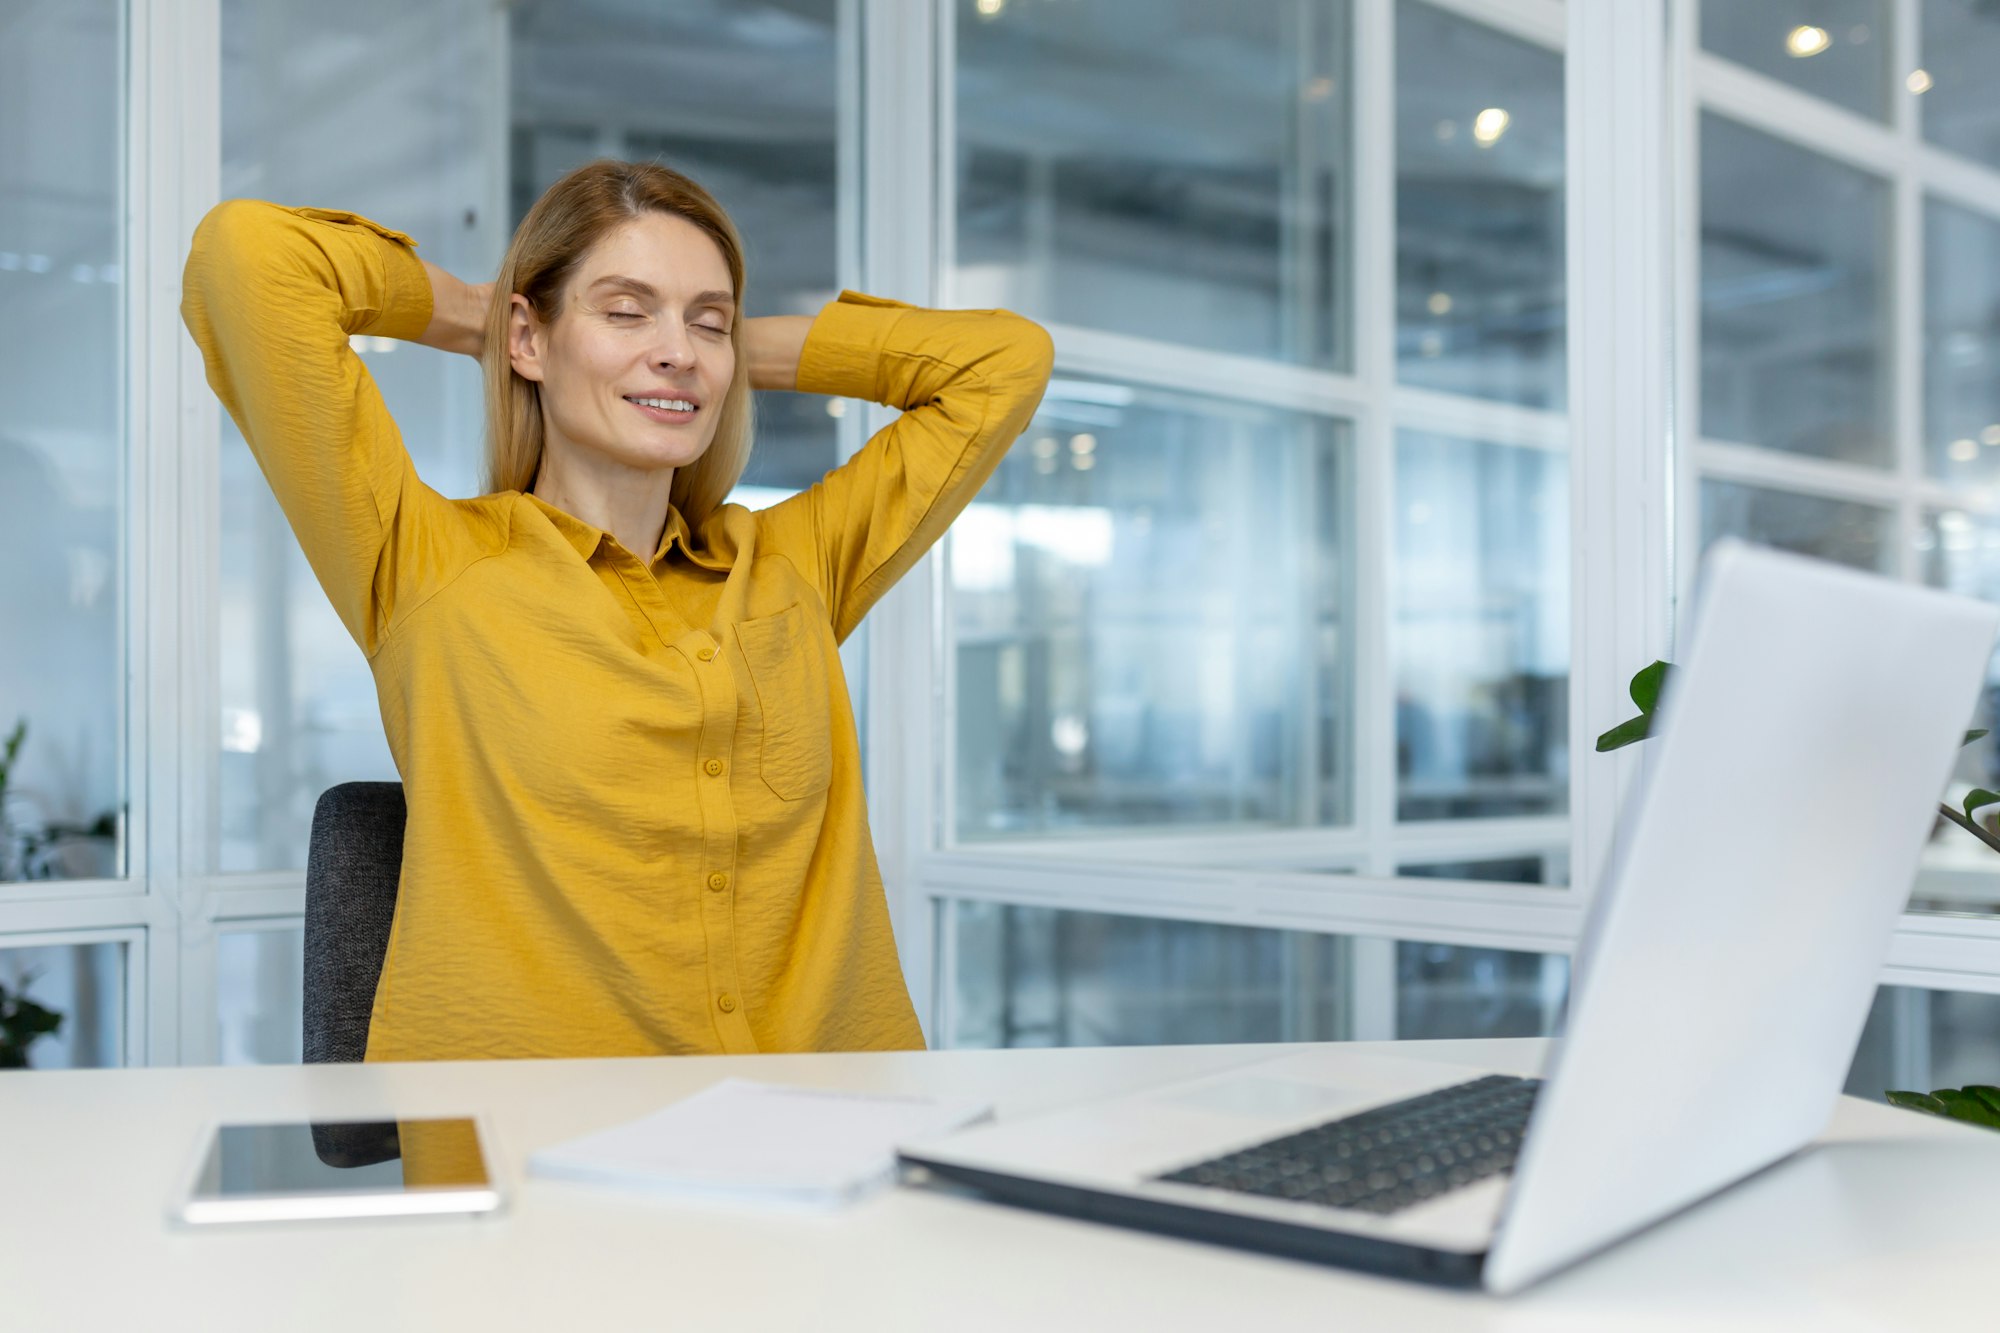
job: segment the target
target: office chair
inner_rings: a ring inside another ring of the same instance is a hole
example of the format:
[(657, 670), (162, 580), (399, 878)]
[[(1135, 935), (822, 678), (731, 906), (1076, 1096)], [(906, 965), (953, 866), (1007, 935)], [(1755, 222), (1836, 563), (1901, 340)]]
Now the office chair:
[[(365, 1055), (373, 1000), (386, 952), (398, 894), (407, 808), (400, 782), (351, 782), (324, 791), (316, 805), (309, 842), (304, 928), (303, 1051), (307, 1063), (360, 1062)], [(373, 1127), (313, 1127), (317, 1155), (330, 1166), (360, 1166), (395, 1158), (400, 1152), (393, 1124)]]

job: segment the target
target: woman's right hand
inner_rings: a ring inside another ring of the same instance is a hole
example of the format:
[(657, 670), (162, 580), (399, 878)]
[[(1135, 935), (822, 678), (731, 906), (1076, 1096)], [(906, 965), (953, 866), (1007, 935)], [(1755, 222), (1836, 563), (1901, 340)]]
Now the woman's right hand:
[(421, 261), (431, 284), (433, 311), (431, 321), (417, 341), (444, 351), (462, 353), (478, 361), (484, 352), (488, 309), (494, 283), (467, 284), (428, 261)]

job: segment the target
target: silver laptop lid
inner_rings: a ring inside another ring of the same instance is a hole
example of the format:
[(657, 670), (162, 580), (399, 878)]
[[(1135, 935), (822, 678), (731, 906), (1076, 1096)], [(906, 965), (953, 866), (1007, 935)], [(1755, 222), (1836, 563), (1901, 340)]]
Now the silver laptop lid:
[(1512, 1291), (1800, 1148), (1825, 1125), (1853, 1053), (1891, 937), (1975, 699), (2000, 617), (2000, 608), (1764, 550), (1723, 542), (1710, 554), (1690, 649), (1668, 686), (1613, 871), (1602, 881), (1572, 987), (1571, 1020), (1538, 1101), (1484, 1279), (1491, 1290)]

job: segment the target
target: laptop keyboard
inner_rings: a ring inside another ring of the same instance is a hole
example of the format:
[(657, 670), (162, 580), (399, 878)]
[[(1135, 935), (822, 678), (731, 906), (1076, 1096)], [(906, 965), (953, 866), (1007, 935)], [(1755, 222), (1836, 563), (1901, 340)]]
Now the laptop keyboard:
[(1492, 1075), (1352, 1115), (1158, 1176), (1158, 1181), (1191, 1184), (1387, 1215), (1512, 1169), (1541, 1080)]

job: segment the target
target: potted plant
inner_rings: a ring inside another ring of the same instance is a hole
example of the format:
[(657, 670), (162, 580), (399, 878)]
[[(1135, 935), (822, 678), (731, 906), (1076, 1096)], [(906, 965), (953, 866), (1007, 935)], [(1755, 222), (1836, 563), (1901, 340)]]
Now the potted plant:
[(25, 719), (20, 719), (0, 747), (0, 881), (22, 878), (23, 864), (18, 840), (8, 813), (9, 791), (12, 771), (25, 739), (27, 729)]
[(40, 1038), (55, 1034), (62, 1026), (63, 1016), (27, 998), (25, 992), (33, 977), (22, 979), (15, 991), (10, 992), (4, 984), (0, 984), (0, 1069), (27, 1069), (29, 1049)]
[[(1898, 1106), (2000, 1129), (2000, 1086), (1970, 1085), (1960, 1089), (1939, 1089), (1929, 1093), (1895, 1090), (1885, 1092), (1886, 1101)], [(1628, 691), (1640, 714), (1599, 735), (1595, 749), (1602, 754), (1647, 738), (1651, 734), (1658, 704), (1672, 664), (1657, 660), (1632, 677)], [(2000, 837), (1974, 819), (1974, 810), (2000, 803), (2000, 793), (1977, 787), (1966, 796), (1960, 809), (1940, 802), (1938, 814), (2000, 853)], [(1989, 734), (1985, 728), (1966, 732), (1961, 744), (1969, 744)]]

